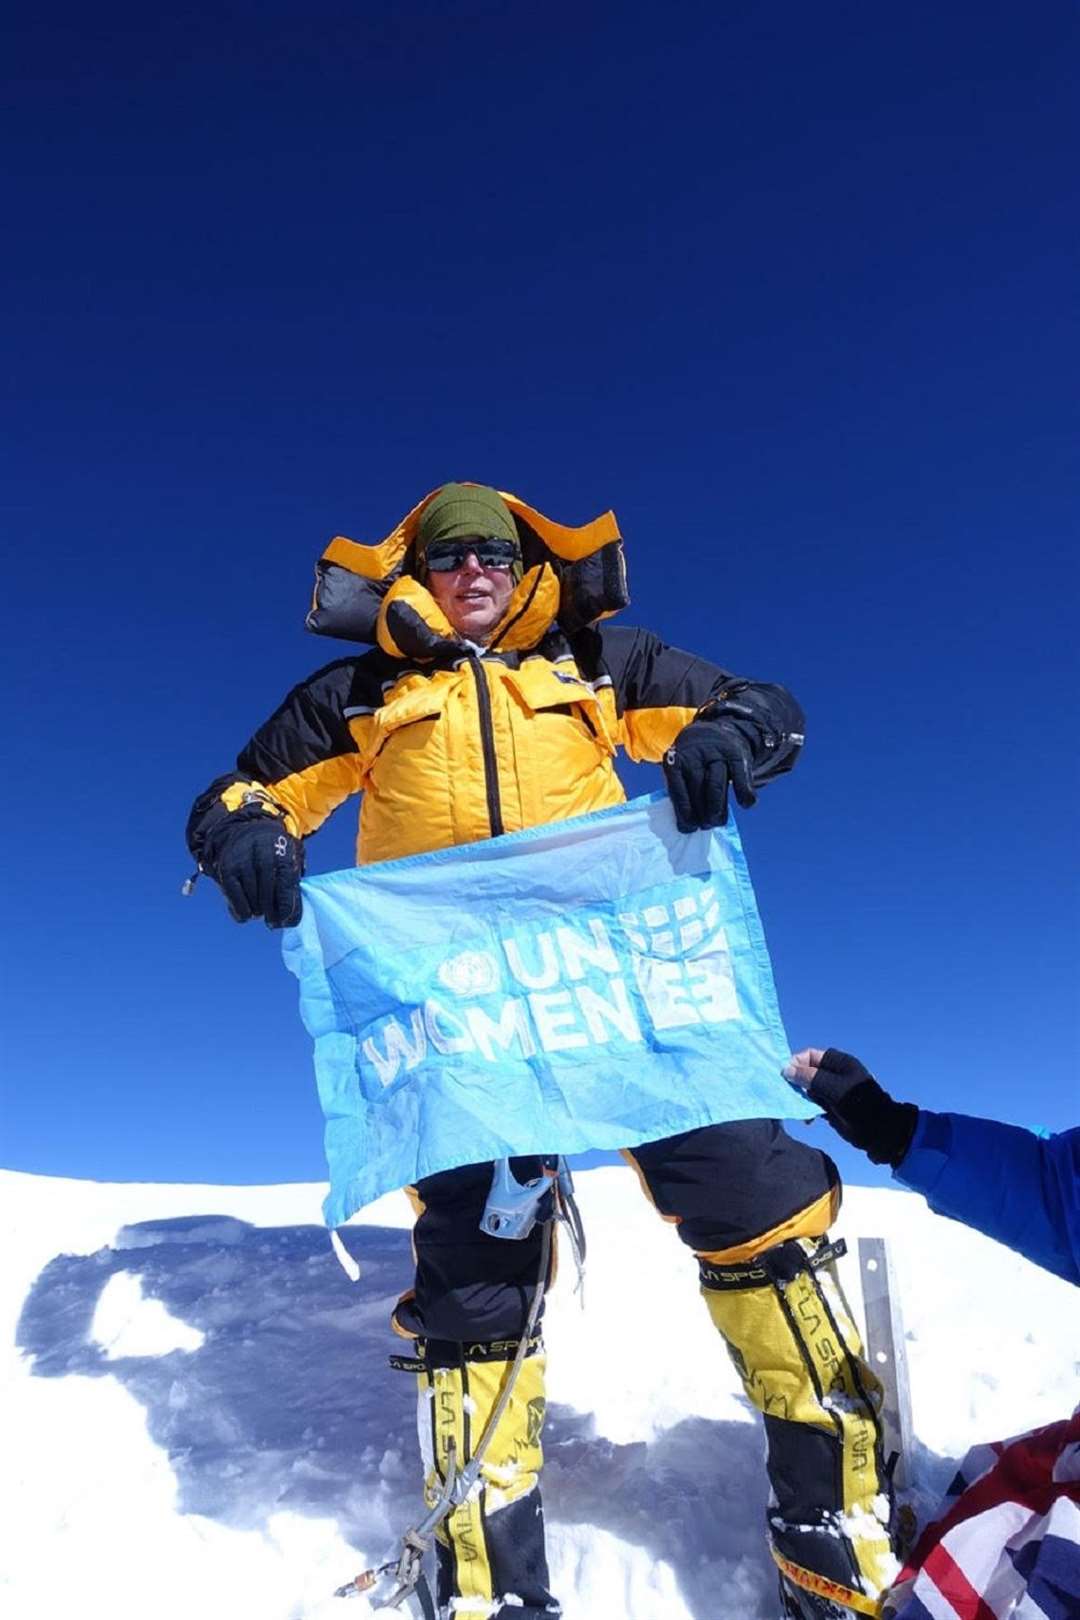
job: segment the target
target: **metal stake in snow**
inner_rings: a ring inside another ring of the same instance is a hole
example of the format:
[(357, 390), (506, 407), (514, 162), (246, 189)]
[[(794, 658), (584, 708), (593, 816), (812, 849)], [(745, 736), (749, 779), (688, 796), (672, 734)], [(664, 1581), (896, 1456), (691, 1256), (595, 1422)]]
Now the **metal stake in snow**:
[(858, 1249), (866, 1331), (868, 1360), (884, 1391), (884, 1403), (881, 1415), (883, 1445), (887, 1461), (894, 1456), (892, 1476), (897, 1487), (903, 1489), (909, 1485), (908, 1464), (912, 1426), (906, 1354), (898, 1299), (895, 1288), (891, 1288), (887, 1249), (883, 1238), (858, 1237)]

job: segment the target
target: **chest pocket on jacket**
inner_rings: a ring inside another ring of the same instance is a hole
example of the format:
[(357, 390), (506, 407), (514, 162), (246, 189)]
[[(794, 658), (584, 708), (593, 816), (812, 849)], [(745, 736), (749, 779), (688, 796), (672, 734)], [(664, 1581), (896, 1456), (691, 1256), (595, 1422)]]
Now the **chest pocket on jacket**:
[(561, 668), (543, 659), (526, 660), (517, 670), (508, 669), (502, 672), (502, 679), (526, 709), (535, 715), (562, 716), (590, 737), (601, 754), (612, 756), (616, 751), (616, 743), (608, 728), (601, 704), (592, 689), (574, 670), (572, 665)]
[(391, 741), (403, 741), (412, 732), (416, 748), (425, 748), (432, 728), (443, 715), (454, 681), (419, 677), (414, 680), (405, 680), (376, 713), (370, 748), (363, 767), (366, 786), (370, 784), (371, 775), (382, 752)]

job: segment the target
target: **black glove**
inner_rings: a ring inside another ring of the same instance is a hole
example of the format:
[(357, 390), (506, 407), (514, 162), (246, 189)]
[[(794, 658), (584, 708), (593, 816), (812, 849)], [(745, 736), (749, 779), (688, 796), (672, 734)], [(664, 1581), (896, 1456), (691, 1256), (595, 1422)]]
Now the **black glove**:
[(814, 1079), (808, 1089), (809, 1097), (823, 1109), (830, 1123), (845, 1140), (864, 1151), (873, 1162), (897, 1167), (908, 1152), (920, 1111), (913, 1104), (896, 1102), (878, 1083), (857, 1058), (832, 1048), (824, 1051)]
[(757, 803), (753, 783), (754, 750), (737, 722), (725, 716), (713, 718), (697, 718), (681, 731), (663, 758), (663, 766), (679, 832), (685, 833), (725, 825), (728, 818), (728, 789), (730, 784), (741, 807), (748, 808)]
[(287, 831), (280, 817), (263, 813), (254, 818), (224, 820), (207, 837), (202, 865), (219, 884), (233, 919), (243, 923), (257, 916), (263, 916), (269, 928), (293, 927), (300, 920), (302, 908), (300, 884), (304, 864), (302, 844)]

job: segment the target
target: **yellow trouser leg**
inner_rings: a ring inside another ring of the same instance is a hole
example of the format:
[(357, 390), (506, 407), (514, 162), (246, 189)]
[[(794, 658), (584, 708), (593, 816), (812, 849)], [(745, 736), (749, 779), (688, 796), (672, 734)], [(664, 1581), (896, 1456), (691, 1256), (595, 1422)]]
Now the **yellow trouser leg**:
[(769, 1516), (773, 1557), (791, 1582), (864, 1614), (875, 1615), (896, 1568), (886, 1528), (890, 1512), (888, 1484), (883, 1480), (878, 1422), (882, 1396), (880, 1384), (863, 1361), (858, 1335), (833, 1278), (811, 1264), (815, 1243), (794, 1239), (752, 1259), (725, 1264), (722, 1256), (699, 1256), (703, 1294), (714, 1323), (726, 1341), (747, 1393), (765, 1418), (773, 1499)]
[[(514, 1507), (537, 1488), (542, 1464), (541, 1434), (545, 1408), (543, 1351), (536, 1351), (523, 1362), (509, 1402), (484, 1453), (478, 1482), (465, 1501), (444, 1519), (436, 1533), (440, 1548), (440, 1604), (452, 1601), (455, 1620), (475, 1620), (495, 1613), (507, 1592), (518, 1594), (528, 1586), (518, 1573), (525, 1558), (547, 1582), (543, 1552), (543, 1522), (538, 1507), (516, 1512)], [(419, 1375), (418, 1426), (425, 1469), (425, 1497), (429, 1507), (437, 1498), (447, 1474), (451, 1446), (459, 1471), (473, 1455), (509, 1375), (515, 1345), (510, 1344), (508, 1357), (468, 1359), (455, 1366), (434, 1366)]]

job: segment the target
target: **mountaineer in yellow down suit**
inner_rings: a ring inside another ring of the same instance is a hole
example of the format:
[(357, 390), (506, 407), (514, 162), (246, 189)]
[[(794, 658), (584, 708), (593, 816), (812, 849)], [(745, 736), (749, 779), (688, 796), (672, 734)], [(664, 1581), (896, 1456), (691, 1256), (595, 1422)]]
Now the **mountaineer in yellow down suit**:
[[(560, 526), (512, 495), (474, 484), (447, 484), (423, 499), (378, 546), (335, 538), (319, 563), (309, 629), (366, 645), (299, 684), (241, 752), (236, 771), (214, 782), (194, 805), (187, 836), (196, 861), (220, 884), (234, 918), (283, 927), (299, 920), (303, 842), (349, 794), (362, 794), (356, 860), (364, 864), (465, 843), (615, 805), (625, 798), (613, 764), (620, 745), (633, 759), (662, 762), (680, 830), (723, 824), (730, 787), (741, 806), (755, 803), (755, 787), (791, 769), (802, 741), (803, 714), (784, 688), (739, 677), (637, 629), (608, 622), (628, 602), (621, 539), (611, 512), (580, 529)], [(698, 1259), (702, 1296), (753, 1401), (764, 1414), (771, 1488), (767, 1531), (780, 1576), (783, 1612), (804, 1620), (875, 1612), (892, 1570), (889, 1497), (877, 1422), (880, 1392), (824, 1266), (824, 1235), (840, 1204), (838, 1174), (826, 1155), (787, 1136), (776, 1121), (754, 1119), (696, 1129), (628, 1153), (651, 1200)], [(540, 1256), (538, 1228), (518, 1243), (489, 1236), (478, 1228), (493, 1177), (490, 1163), (430, 1175), (410, 1190), (417, 1211), (415, 1288), (397, 1304), (393, 1327), (416, 1344), (421, 1440), (429, 1492), (438, 1488), (439, 1426), (451, 1426), (459, 1454), (483, 1431), (522, 1333)], [(538, 1336), (482, 1465), (481, 1483), (439, 1529), (438, 1605), (459, 1620), (535, 1620), (560, 1612), (549, 1590), (539, 1489), (545, 1358)], [(538, 1173), (536, 1161), (517, 1160), (519, 1180)], [(440, 1401), (422, 1398), (438, 1375)]]

